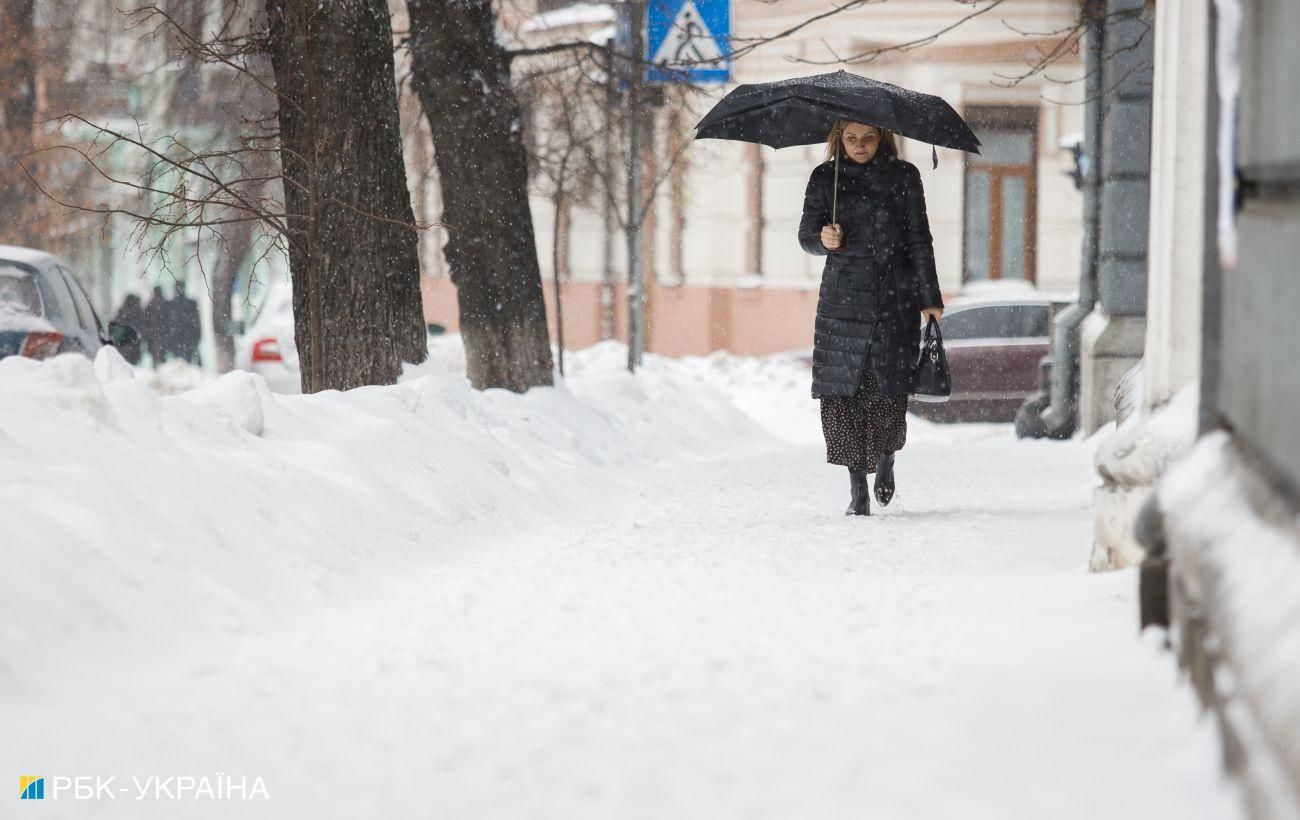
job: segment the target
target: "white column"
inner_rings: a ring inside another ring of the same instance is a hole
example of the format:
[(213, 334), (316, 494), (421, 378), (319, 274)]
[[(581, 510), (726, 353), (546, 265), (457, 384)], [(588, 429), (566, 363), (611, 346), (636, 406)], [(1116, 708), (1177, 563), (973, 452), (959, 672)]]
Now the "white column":
[(1159, 477), (1192, 443), (1196, 426), (1174, 408), (1160, 410), (1180, 388), (1199, 377), (1199, 369), (1206, 195), (1205, 184), (1209, 3), (1163, 0), (1156, 4), (1150, 171), (1150, 214), (1147, 255), (1148, 277), (1141, 413), (1100, 444), (1096, 462), (1103, 481), (1094, 492), (1094, 540), (1091, 568), (1101, 570), (1134, 565), (1144, 555), (1134, 536), (1134, 520)]
[(1143, 406), (1148, 411), (1168, 401), (1180, 388), (1199, 377), (1201, 313), (1206, 196), (1205, 185), (1209, 2), (1157, 2), (1156, 6), (1154, 99), (1152, 130), (1150, 231), (1149, 236), (1149, 282), (1144, 371), (1145, 387)]

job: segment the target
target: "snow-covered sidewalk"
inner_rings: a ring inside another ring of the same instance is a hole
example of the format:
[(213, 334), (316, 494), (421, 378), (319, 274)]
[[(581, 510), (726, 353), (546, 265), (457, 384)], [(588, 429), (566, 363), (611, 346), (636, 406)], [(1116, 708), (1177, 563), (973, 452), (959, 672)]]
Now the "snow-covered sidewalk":
[[(617, 350), (580, 359), (568, 387), (518, 396), (466, 394), (452, 377), (427, 377), (396, 388), (284, 400), (235, 380), (155, 403), (101, 361), (102, 406), (83, 370), (57, 375), (0, 368), (0, 381), (56, 408), (46, 420), (22, 419), (37, 440), (0, 436), (0, 457), (30, 472), (43, 453), (52, 472), (0, 482), (0, 516), (16, 523), (0, 605), (10, 650), (0, 665), (0, 759), (11, 774), (261, 776), (270, 801), (150, 800), (49, 801), (47, 817), (592, 818), (1233, 818), (1241, 815), (1218, 773), (1216, 741), (1153, 635), (1136, 635), (1133, 573), (1088, 574), (1090, 449), (1085, 443), (1016, 442), (1007, 427), (936, 427), (914, 420), (893, 505), (869, 519), (845, 519), (847, 479), (815, 446), (816, 410), (794, 364), (715, 359), (653, 364), (637, 383), (609, 369)], [(101, 470), (110, 501), (44, 496), (62, 483), (83, 492)], [(722, 386), (731, 400), (692, 387), (702, 378)], [(31, 412), (11, 392), (0, 413)]]

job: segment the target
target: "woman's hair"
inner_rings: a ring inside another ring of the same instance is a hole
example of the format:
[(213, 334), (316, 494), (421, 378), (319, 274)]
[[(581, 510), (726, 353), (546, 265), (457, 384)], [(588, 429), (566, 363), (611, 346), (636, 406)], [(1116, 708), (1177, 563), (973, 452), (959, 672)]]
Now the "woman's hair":
[[(844, 128), (857, 121), (843, 119), (839, 119), (827, 135), (826, 161), (834, 160), (837, 150), (841, 150), (841, 135)], [(877, 151), (882, 151), (891, 156), (897, 156), (898, 152), (893, 132), (873, 125), (869, 126), (876, 129), (880, 136), (880, 144)]]

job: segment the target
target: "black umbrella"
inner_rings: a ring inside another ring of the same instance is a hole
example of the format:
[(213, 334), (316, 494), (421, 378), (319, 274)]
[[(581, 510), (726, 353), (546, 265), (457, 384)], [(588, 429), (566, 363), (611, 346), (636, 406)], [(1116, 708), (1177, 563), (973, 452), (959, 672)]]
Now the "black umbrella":
[[(880, 127), (912, 139), (979, 154), (979, 140), (957, 112), (944, 99), (841, 71), (765, 83), (740, 85), (729, 93), (697, 124), (696, 139), (726, 139), (758, 143), (776, 148), (824, 142), (835, 123), (842, 119)], [(839, 156), (837, 152), (835, 171), (838, 178)], [(937, 167), (937, 151), (931, 150)]]

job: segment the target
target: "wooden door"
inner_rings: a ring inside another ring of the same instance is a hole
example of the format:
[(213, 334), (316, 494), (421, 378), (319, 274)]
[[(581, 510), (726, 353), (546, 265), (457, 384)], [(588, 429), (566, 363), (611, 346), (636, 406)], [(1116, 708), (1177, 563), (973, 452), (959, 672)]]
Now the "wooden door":
[(967, 154), (964, 195), (964, 251), (963, 280), (1017, 279), (1035, 282), (1037, 107), (974, 107), (967, 109), (965, 116), (982, 143), (981, 155)]

